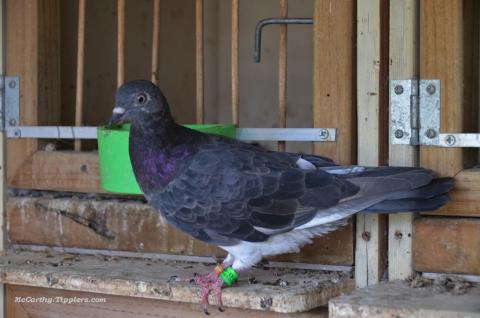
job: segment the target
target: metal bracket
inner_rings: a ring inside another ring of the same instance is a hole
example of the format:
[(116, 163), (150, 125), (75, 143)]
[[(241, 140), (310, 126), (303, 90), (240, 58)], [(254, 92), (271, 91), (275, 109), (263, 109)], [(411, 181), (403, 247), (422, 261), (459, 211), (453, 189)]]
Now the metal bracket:
[(480, 134), (476, 133), (441, 133), (441, 85), (440, 80), (392, 80), (390, 83), (390, 111), (391, 115), (390, 120), (391, 144), (401, 144), (420, 145), (444, 147), (461, 147), (480, 148)]
[(0, 81), (4, 99), (2, 105), (1, 118), (2, 124), (2, 128), (5, 129), (19, 125), (20, 117), (19, 105), (20, 93), (20, 84), (19, 77), (15, 76), (2, 76)]

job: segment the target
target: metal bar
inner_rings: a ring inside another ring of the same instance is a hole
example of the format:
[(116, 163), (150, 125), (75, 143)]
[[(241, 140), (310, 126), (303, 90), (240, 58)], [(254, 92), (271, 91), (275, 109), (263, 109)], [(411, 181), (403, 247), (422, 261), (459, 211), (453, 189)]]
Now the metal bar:
[(159, 51), (159, 43), (160, 21), (160, 0), (154, 0), (153, 14), (152, 37), (152, 52), (151, 75), (151, 81), (157, 85), (158, 83)]
[(238, 36), (239, 32), (239, 5), (238, 0), (231, 0), (231, 81), (232, 103), (232, 121), (235, 125), (239, 126), (239, 100), (238, 67), (238, 48), (239, 40)]
[(204, 16), (203, 7), (203, 0), (195, 0), (195, 21), (196, 55), (195, 59), (196, 69), (196, 120), (197, 124), (204, 124), (204, 43), (203, 20)]
[(117, 87), (119, 87), (124, 83), (125, 75), (125, 0), (117, 0), (117, 60)]
[(440, 133), (438, 137), (438, 142), (437, 146), (444, 147), (461, 147), (480, 148), (480, 133)]
[[(276, 141), (280, 140), (291, 141), (328, 141), (332, 142), (336, 140), (336, 129), (332, 128), (237, 128), (237, 139), (248, 141)], [(51, 139), (96, 139), (98, 127), (88, 126), (83, 127), (63, 126), (18, 126), (16, 127), (10, 127), (6, 128), (8, 138), (28, 138)]]
[(454, 277), (459, 278), (465, 281), (476, 283), (480, 283), (480, 275), (476, 275), (456, 274), (438, 273), (428, 272), (424, 272), (423, 271), (422, 276), (426, 278), (435, 280), (436, 279), (443, 276)]
[(336, 129), (332, 128), (237, 128), (237, 139), (251, 141), (276, 141), (280, 140), (287, 141), (336, 141)]
[[(83, 100), (84, 78), (85, 35), (86, 4), (86, 0), (79, 0), (78, 17), (78, 27), (77, 50), (77, 63), (76, 86), (76, 94), (75, 117), (75, 126), (81, 126), (83, 122)], [(81, 151), (81, 140), (75, 140), (74, 147), (75, 151)]]
[(20, 126), (16, 127), (7, 127), (6, 129), (8, 138), (27, 138), (50, 139), (97, 139), (97, 127), (90, 127), (86, 126), (82, 127), (66, 126)]
[[(278, 65), (279, 70), (278, 79), (278, 111), (277, 126), (280, 128), (286, 128), (286, 112), (287, 72), (287, 24), (281, 24), (280, 27), (279, 52)], [(288, 13), (288, 0), (280, 0), (280, 15), (282, 18), (286, 18)], [(286, 141), (278, 141), (277, 146), (279, 151), (286, 151)]]
[(261, 40), (263, 27), (273, 24), (313, 24), (313, 18), (267, 18), (259, 21), (256, 26), (255, 33), (255, 44), (254, 61), (259, 64), (261, 57)]

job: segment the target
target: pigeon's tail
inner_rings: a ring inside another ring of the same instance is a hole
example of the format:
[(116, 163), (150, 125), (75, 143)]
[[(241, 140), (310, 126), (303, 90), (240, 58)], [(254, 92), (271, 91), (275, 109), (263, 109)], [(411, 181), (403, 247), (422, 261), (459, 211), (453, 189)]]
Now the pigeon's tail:
[(403, 212), (408, 211), (415, 212), (433, 210), (440, 208), (447, 203), (449, 199), (448, 192), (451, 188), (453, 184), (453, 178), (439, 178), (433, 180), (428, 184), (413, 190), (406, 191), (395, 197), (397, 198), (385, 200), (370, 207), (364, 210), (364, 212), (385, 213)]

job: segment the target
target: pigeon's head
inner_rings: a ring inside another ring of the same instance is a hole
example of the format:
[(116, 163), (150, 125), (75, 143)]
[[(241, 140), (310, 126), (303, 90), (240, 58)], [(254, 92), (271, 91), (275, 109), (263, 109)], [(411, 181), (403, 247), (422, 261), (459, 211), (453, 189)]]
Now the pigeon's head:
[(112, 126), (127, 123), (137, 124), (139, 125), (154, 120), (167, 121), (172, 120), (167, 101), (160, 89), (150, 81), (144, 80), (136, 80), (123, 84), (117, 91), (115, 100), (115, 106), (110, 120), (108, 126)]

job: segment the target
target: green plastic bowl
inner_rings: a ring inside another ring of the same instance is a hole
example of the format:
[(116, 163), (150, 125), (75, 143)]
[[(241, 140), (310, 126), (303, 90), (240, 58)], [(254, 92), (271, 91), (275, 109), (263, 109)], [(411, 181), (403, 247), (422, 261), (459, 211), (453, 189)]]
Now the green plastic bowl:
[[(102, 189), (111, 192), (129, 194), (143, 194), (135, 178), (131, 164), (129, 153), (129, 141), (130, 125), (124, 125), (114, 129), (99, 127), (97, 131), (101, 185)], [(207, 125), (184, 125), (186, 127), (208, 133), (221, 135), (232, 138), (236, 138), (236, 132), (235, 125), (231, 124), (219, 125), (221, 124), (211, 124)]]

